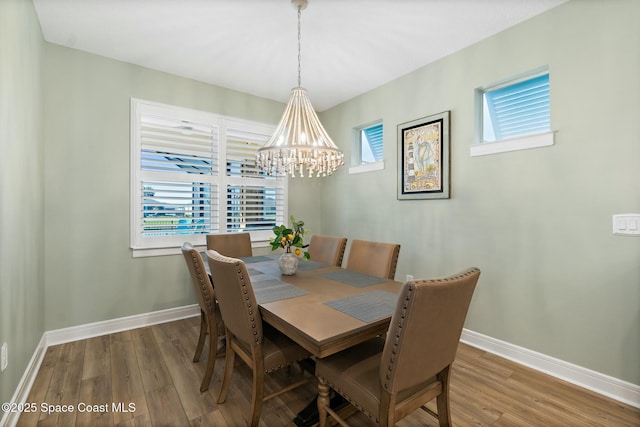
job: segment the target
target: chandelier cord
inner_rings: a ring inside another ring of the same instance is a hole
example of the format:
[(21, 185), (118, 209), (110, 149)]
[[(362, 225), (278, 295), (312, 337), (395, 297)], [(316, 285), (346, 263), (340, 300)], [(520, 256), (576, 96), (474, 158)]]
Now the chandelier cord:
[(298, 46), (298, 87), (301, 87), (301, 5), (298, 5), (298, 21), (297, 25), (298, 37), (298, 43), (297, 48)]

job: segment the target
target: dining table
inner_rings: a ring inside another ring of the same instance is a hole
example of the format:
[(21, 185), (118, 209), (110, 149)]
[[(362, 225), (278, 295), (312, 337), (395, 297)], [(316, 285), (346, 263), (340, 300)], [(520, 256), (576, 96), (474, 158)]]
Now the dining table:
[[(375, 337), (385, 335), (402, 286), (401, 282), (357, 272), (311, 260), (300, 259), (295, 275), (281, 275), (278, 263), (279, 253), (240, 258), (246, 265), (263, 320), (277, 329), (318, 358), (326, 357)], [(313, 425), (317, 417), (317, 406), (315, 400), (299, 413), (294, 422), (298, 426)], [(337, 395), (336, 406), (344, 403)]]
[(395, 281), (341, 268), (336, 266), (330, 266), (317, 261), (300, 259), (297, 272), (293, 275), (281, 275), (277, 260), (278, 255), (241, 257), (247, 268), (263, 320), (276, 328), (318, 358), (325, 357), (372, 338), (386, 333), (402, 283)]
[[(269, 254), (240, 258), (246, 265), (263, 321), (274, 327), (318, 358), (326, 357), (375, 337), (386, 334), (402, 286), (401, 282), (362, 273), (312, 260), (300, 259), (296, 273), (292, 275), (281, 275), (278, 262), (279, 254)], [(317, 405), (314, 400), (293, 419), (296, 426), (312, 426), (317, 419)], [(343, 407), (345, 402), (338, 394), (331, 402), (331, 406)]]

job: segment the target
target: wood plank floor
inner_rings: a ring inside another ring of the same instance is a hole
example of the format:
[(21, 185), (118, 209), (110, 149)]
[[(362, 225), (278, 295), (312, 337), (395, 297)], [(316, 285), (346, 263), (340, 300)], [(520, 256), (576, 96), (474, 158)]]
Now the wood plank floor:
[[(226, 403), (218, 405), (216, 401), (224, 363), (222, 358), (218, 359), (209, 392), (199, 393), (199, 385), (205, 369), (206, 349), (199, 363), (192, 363), (199, 325), (199, 317), (182, 320), (50, 347), (47, 351), (27, 401), (37, 404), (37, 412), (22, 414), (18, 426), (227, 426), (232, 427), (246, 425), (251, 385), (251, 372), (240, 361), (236, 367)], [(640, 410), (566, 383), (461, 343), (453, 370), (450, 396), (454, 426), (640, 426)], [(291, 419), (315, 396), (316, 386), (314, 382), (266, 402), (262, 409), (261, 427), (293, 426)], [(397, 426), (437, 426), (437, 420), (419, 409), (401, 422)], [(301, 376), (295, 371), (288, 373), (284, 371), (268, 378), (265, 393)], [(357, 414), (348, 419), (353, 426), (371, 425), (363, 414)], [(51, 405), (71, 405), (75, 412), (62, 412)], [(51, 406), (51, 413), (43, 412), (43, 404)]]

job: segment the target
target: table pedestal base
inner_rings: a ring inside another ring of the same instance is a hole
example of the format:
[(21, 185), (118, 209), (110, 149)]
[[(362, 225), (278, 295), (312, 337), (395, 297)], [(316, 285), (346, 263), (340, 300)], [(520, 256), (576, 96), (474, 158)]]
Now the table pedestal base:
[[(301, 427), (309, 427), (319, 423), (319, 417), (317, 405), (317, 395), (316, 398), (311, 402), (302, 410), (301, 410), (293, 421), (296, 426)], [(334, 393), (334, 395), (330, 400), (330, 407), (336, 412), (340, 411), (349, 405), (348, 401), (344, 399), (341, 395)]]

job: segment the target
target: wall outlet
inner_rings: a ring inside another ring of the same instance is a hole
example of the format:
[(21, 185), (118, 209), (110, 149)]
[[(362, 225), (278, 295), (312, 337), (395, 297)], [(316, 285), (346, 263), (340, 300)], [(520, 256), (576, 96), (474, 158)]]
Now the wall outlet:
[(1, 347), (0, 352), (0, 371), (4, 371), (7, 367), (8, 365), (8, 353), (7, 344), (8, 343), (4, 342)]

